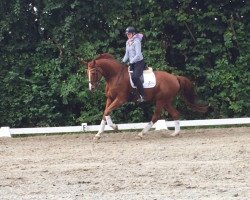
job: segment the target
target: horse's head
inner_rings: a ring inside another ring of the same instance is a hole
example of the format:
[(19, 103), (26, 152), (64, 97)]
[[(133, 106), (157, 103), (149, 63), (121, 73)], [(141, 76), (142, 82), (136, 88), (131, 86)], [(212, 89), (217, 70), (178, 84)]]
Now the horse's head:
[(116, 76), (118, 71), (121, 69), (121, 65), (119, 69), (119, 65), (120, 65), (112, 55), (107, 53), (105, 53), (100, 55), (93, 60), (87, 63), (88, 74), (89, 84), (89, 89), (92, 91), (96, 89), (99, 85), (102, 77), (103, 77), (107, 80), (114, 76)]
[(96, 60), (94, 60), (89, 62), (88, 61), (87, 67), (89, 83), (89, 90), (93, 91), (98, 88), (98, 87), (100, 83), (100, 81), (102, 77), (102, 73), (98, 67), (96, 65)]

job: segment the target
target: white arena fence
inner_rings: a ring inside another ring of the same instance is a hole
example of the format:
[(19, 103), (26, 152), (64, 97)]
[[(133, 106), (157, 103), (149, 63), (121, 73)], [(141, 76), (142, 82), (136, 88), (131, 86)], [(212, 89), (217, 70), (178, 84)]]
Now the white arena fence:
[[(76, 126), (54, 127), (47, 127), (25, 128), (19, 128), (1, 127), (0, 132), (0, 137), (11, 137), (15, 135), (21, 135), (46, 134), (65, 133), (88, 132), (94, 132), (99, 130), (99, 125), (86, 125), (88, 124), (83, 122), (81, 126)], [(196, 120), (184, 120), (180, 121), (180, 126), (182, 127), (201, 126), (211, 126), (234, 125), (239, 125), (250, 124), (250, 118), (228, 118), (226, 119), (218, 119)], [(133, 123), (129, 124), (118, 124), (119, 131), (120, 130), (135, 130), (142, 129), (148, 124), (146, 123)], [(156, 130), (166, 130), (171, 127), (174, 127), (174, 121), (158, 120), (154, 125), (152, 128)], [(106, 124), (105, 129), (106, 131), (114, 130)]]

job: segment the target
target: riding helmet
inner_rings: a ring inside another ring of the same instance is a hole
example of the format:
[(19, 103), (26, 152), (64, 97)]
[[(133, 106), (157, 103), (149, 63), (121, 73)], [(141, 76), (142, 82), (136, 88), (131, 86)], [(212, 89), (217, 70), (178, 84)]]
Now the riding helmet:
[(136, 33), (136, 31), (134, 27), (130, 26), (126, 28), (125, 33), (126, 34), (131, 33), (133, 33), (131, 34)]

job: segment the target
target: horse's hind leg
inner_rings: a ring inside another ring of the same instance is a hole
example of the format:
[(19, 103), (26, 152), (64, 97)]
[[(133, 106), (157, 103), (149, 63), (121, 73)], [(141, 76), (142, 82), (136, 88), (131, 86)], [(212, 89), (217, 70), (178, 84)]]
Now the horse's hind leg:
[(174, 106), (170, 103), (168, 103), (165, 107), (165, 108), (167, 111), (171, 116), (174, 120), (175, 124), (175, 129), (174, 133), (171, 134), (171, 136), (175, 136), (179, 134), (180, 130), (180, 123), (179, 121), (180, 115), (179, 113)]
[(157, 101), (156, 104), (156, 108), (153, 116), (152, 117), (151, 121), (147, 124), (145, 128), (137, 135), (141, 138), (142, 138), (144, 134), (148, 132), (155, 122), (157, 122), (157, 121), (159, 118), (161, 114), (162, 110), (164, 106), (164, 102), (162, 101)]

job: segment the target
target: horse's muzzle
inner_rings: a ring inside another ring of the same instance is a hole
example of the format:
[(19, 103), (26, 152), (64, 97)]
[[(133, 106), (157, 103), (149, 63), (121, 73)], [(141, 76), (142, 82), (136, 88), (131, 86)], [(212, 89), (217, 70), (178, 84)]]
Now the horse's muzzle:
[(89, 83), (89, 90), (93, 92), (96, 90), (97, 90), (98, 86), (99, 85)]

